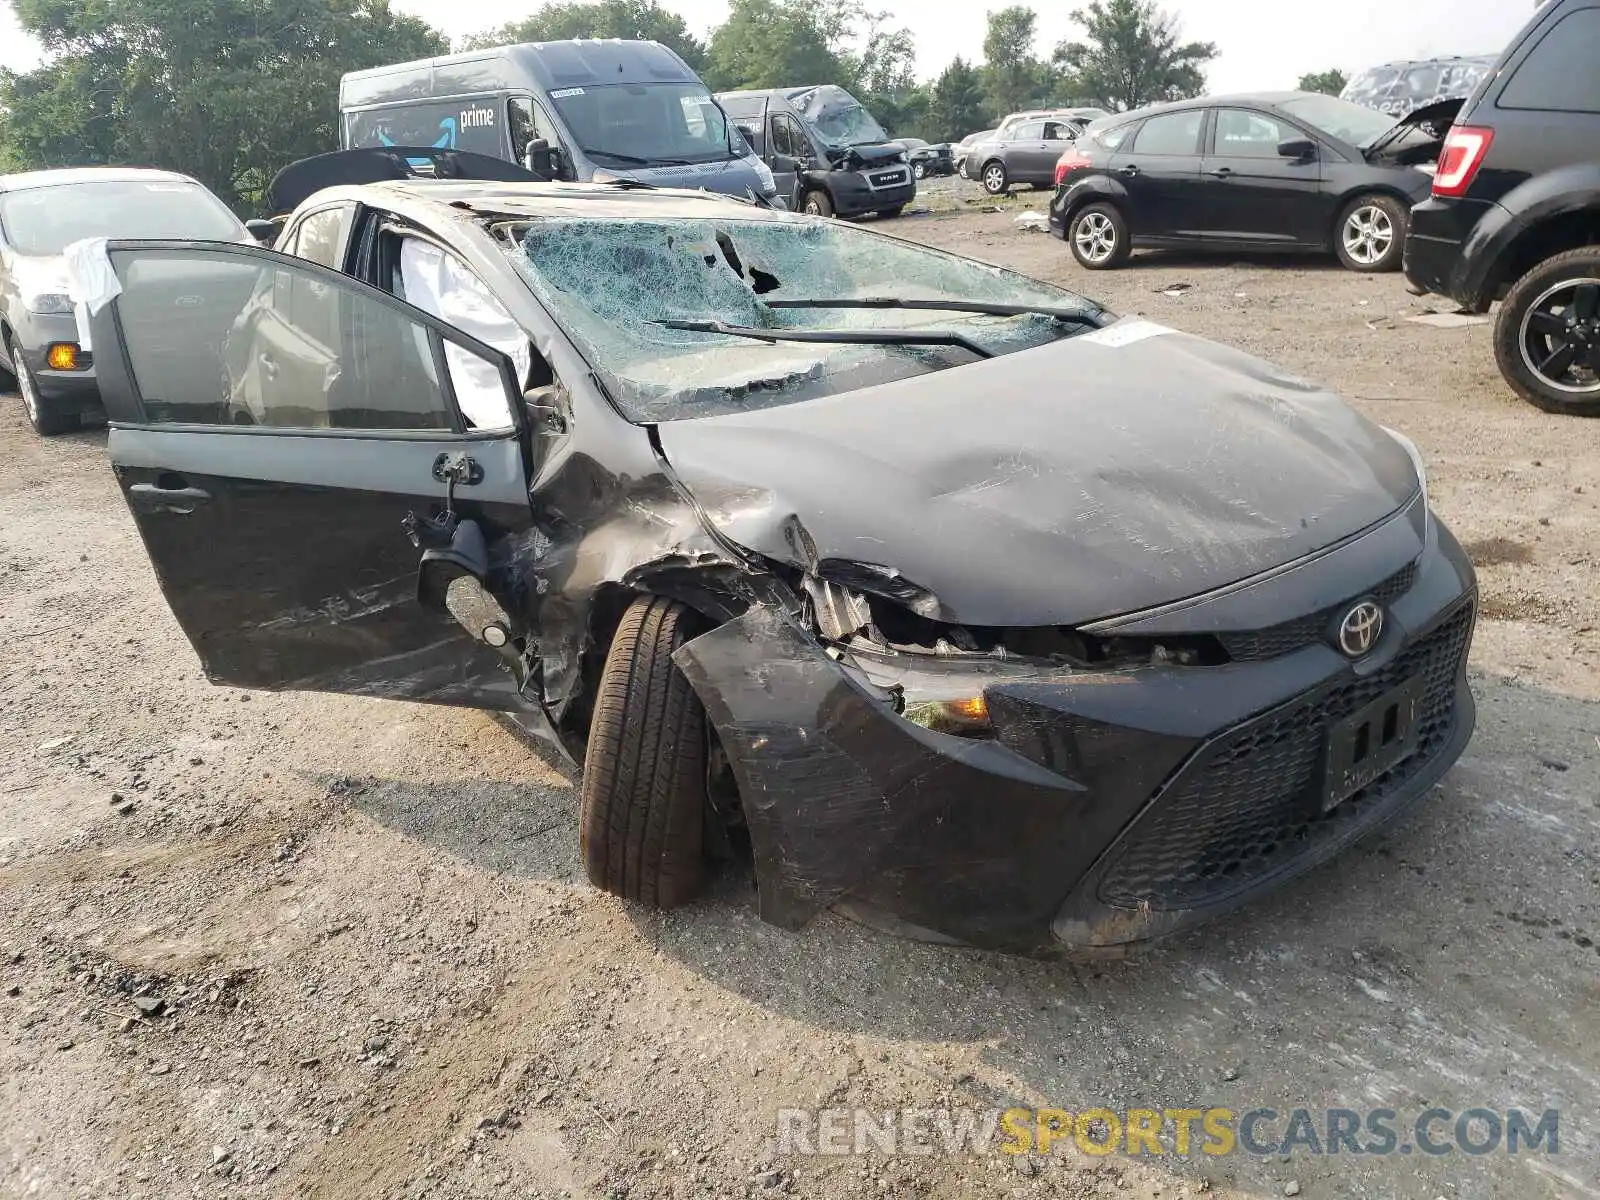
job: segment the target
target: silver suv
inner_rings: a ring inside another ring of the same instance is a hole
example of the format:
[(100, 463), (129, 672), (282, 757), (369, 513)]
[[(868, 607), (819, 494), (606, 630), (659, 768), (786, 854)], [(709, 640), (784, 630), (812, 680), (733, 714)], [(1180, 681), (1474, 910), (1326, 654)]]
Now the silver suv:
[(64, 252), (72, 243), (92, 237), (177, 238), (253, 242), (238, 218), (211, 191), (186, 176), (154, 169), (84, 168), (42, 171), (0, 176), (0, 389), (18, 388), (36, 432), (48, 436), (75, 428), (85, 420), (104, 420), (92, 354), (80, 341), (73, 303), (68, 294)]

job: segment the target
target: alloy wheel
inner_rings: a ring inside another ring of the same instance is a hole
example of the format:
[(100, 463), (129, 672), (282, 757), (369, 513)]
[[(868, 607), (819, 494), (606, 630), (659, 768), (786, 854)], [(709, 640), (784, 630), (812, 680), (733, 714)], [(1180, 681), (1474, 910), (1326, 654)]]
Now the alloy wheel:
[(1006, 177), (1004, 169), (996, 163), (985, 170), (984, 177), (984, 183), (987, 190), (993, 194), (997, 194), (1004, 190), (1006, 182)]
[(24, 401), (30, 419), (36, 426), (40, 418), (40, 401), (35, 380), (23, 359), (20, 346), (13, 342), (10, 349), (15, 366), (15, 373), (18, 383), (18, 388)]
[(1543, 292), (1524, 315), (1517, 340), (1525, 366), (1544, 384), (1554, 390), (1572, 395), (1600, 393), (1600, 279), (1586, 278), (1562, 281)]
[(1344, 248), (1351, 259), (1364, 266), (1371, 266), (1383, 260), (1391, 252), (1396, 236), (1394, 223), (1388, 212), (1378, 205), (1368, 204), (1355, 209), (1348, 216), (1342, 233)]
[(1074, 242), (1080, 254), (1086, 261), (1097, 264), (1108, 261), (1117, 250), (1117, 232), (1109, 216), (1101, 212), (1091, 212), (1082, 217), (1077, 223), (1074, 232)]

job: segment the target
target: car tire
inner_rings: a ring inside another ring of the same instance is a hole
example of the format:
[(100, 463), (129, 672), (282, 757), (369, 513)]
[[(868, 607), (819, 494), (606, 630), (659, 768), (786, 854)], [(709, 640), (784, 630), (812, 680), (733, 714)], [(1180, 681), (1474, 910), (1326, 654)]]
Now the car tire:
[[(1600, 418), (1600, 246), (1589, 246), (1548, 258), (1518, 280), (1507, 295), (1497, 316), (1494, 341), (1497, 364), (1506, 380), (1523, 400), (1548, 413)], [(1554, 357), (1571, 347), (1574, 359), (1557, 372), (1552, 365)]]
[(685, 605), (660, 597), (641, 597), (628, 608), (611, 644), (598, 690), (588, 741), (581, 791), (581, 850), (587, 876), (595, 886), (629, 900), (664, 910), (684, 904), (699, 894), (705, 880), (704, 823), (707, 798), (707, 720), (698, 697), (671, 657), (692, 635), (694, 615)]
[(833, 217), (836, 211), (830, 195), (822, 189), (814, 189), (805, 193), (801, 203), (801, 210), (805, 213), (816, 216), (825, 217)]
[(912, 173), (915, 179), (919, 181), (923, 180), (926, 176), (927, 172), (925, 165), (921, 163), (915, 163), (912, 168)]
[[(11, 391), (17, 387), (18, 382), (16, 374), (0, 363), (0, 391)], [(15, 353), (11, 346), (9, 335), (6, 335), (5, 352), (11, 357)]]
[(1119, 209), (1108, 203), (1096, 203), (1085, 206), (1073, 215), (1066, 228), (1066, 239), (1078, 264), (1090, 270), (1109, 270), (1122, 266), (1131, 255), (1131, 233)]
[(1353, 199), (1341, 212), (1337, 221), (1334, 242), (1336, 252), (1342, 265), (1350, 270), (1362, 273), (1387, 273), (1401, 270), (1409, 213), (1404, 203), (1388, 195), (1370, 194)]
[(22, 397), (29, 420), (37, 434), (44, 437), (54, 436), (77, 429), (80, 424), (75, 416), (65, 415), (51, 411), (23, 357), (21, 348), (14, 336), (9, 341), (8, 352), (15, 368), (16, 386)]
[(1010, 186), (1009, 176), (1005, 164), (997, 160), (984, 165), (980, 178), (985, 191), (996, 196), (1007, 194)]

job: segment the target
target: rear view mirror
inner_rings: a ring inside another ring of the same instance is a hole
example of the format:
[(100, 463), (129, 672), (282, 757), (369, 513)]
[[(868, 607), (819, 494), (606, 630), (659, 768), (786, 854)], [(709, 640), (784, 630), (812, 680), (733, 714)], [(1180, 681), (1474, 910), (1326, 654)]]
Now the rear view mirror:
[(1317, 148), (1315, 143), (1308, 139), (1291, 139), (1280, 143), (1278, 150), (1279, 156), (1297, 161), (1309, 161), (1317, 157)]

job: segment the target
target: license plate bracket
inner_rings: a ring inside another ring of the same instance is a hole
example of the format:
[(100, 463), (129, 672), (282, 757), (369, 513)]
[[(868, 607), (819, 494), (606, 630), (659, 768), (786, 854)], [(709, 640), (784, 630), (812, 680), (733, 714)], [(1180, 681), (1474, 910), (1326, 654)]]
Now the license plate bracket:
[(1325, 813), (1334, 809), (1390, 771), (1416, 752), (1420, 735), (1420, 711), (1426, 688), (1426, 678), (1419, 675), (1380, 697), (1334, 726), (1327, 739), (1325, 782), (1322, 804)]

